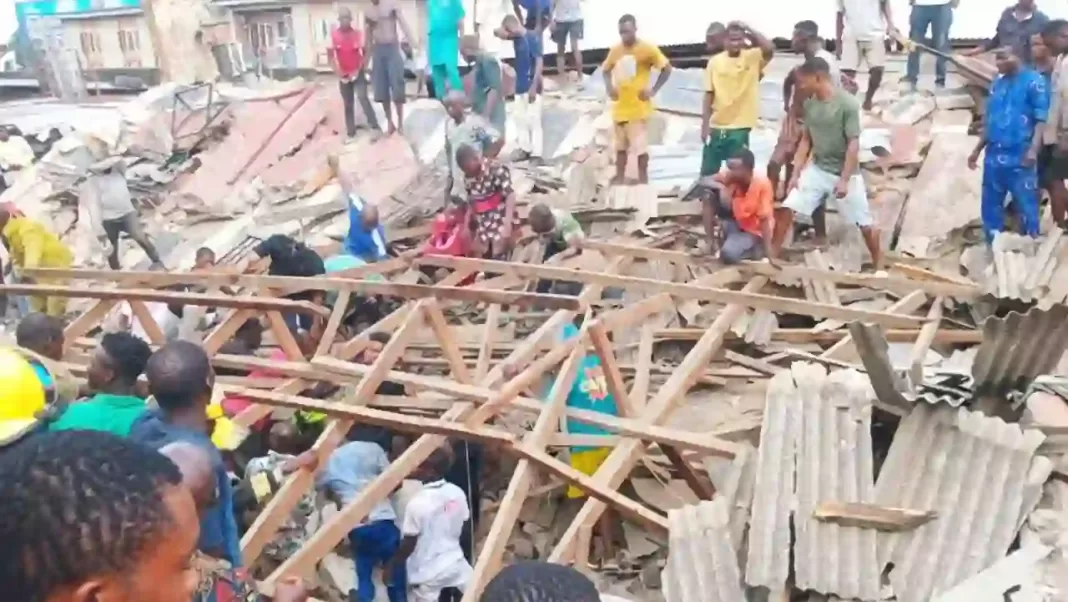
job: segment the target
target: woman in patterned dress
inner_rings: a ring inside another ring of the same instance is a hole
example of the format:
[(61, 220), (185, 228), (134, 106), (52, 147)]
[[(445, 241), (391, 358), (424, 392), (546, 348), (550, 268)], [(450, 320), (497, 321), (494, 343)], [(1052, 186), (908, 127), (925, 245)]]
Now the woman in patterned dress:
[(483, 157), (479, 150), (469, 145), (461, 145), (457, 150), (457, 162), (465, 176), (465, 186), (468, 197), (468, 213), (474, 225), (474, 242), (483, 257), (490, 259), (508, 260), (514, 242), (515, 222), (516, 216), (514, 191), (509, 168), (500, 162)]

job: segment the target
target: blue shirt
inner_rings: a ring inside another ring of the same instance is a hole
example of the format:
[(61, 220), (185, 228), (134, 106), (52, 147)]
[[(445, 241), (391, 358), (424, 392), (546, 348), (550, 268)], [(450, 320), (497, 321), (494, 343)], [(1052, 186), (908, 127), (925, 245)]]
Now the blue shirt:
[[(384, 450), (379, 444), (367, 441), (352, 441), (337, 448), (330, 456), (325, 466), (317, 477), (317, 486), (334, 494), (343, 506), (355, 499), (364, 489), (388, 467), (389, 461)], [(373, 522), (384, 520), (395, 520), (397, 516), (388, 498), (376, 504), (367, 517), (367, 522)]]
[[(575, 409), (593, 411), (613, 416), (618, 416), (618, 410), (613, 396), (608, 392), (606, 378), (599, 357), (587, 354), (582, 361), (566, 401), (566, 407)], [(585, 423), (570, 418), (566, 421), (569, 434), (610, 435), (610, 431), (602, 427)], [(566, 324), (561, 337), (565, 341), (578, 335), (578, 329), (571, 324)], [(598, 446), (574, 446), (571, 451), (596, 450)]]
[(536, 61), (542, 57), (542, 45), (540, 37), (529, 31), (513, 40), (515, 59), (514, 63), (515, 75), (515, 94), (525, 94), (529, 91), (533, 81)]
[(1000, 75), (993, 81), (986, 108), (985, 121), (985, 133), (987, 144), (987, 160), (1002, 165), (1019, 164), (1030, 145), (1037, 127), (1047, 119), (1049, 108), (1049, 90), (1042, 75), (1031, 69), (1024, 68), (1012, 76)]
[(159, 411), (153, 410), (144, 413), (131, 427), (129, 439), (157, 450), (171, 443), (183, 441), (202, 447), (209, 452), (216, 475), (218, 490), (218, 499), (216, 505), (201, 516), (201, 529), (198, 547), (201, 551), (222, 550), (225, 559), (235, 567), (241, 566), (240, 539), (233, 511), (233, 490), (221, 454), (211, 441), (208, 435), (168, 423)]
[(366, 204), (364, 200), (357, 194), (352, 193), (348, 194), (350, 227), (344, 243), (345, 250), (348, 254), (361, 258), (368, 262), (387, 258), (386, 239), (383, 227), (379, 224), (369, 232), (364, 229), (362, 222), (362, 212)]
[(1049, 17), (1039, 10), (1035, 10), (1030, 18), (1024, 21), (1019, 21), (1015, 14), (1015, 6), (1010, 6), (1003, 11), (998, 21), (994, 38), (983, 45), (983, 49), (990, 50), (1007, 46), (1011, 47), (1016, 55), (1025, 63), (1031, 63), (1031, 37), (1035, 34), (1040, 34), (1049, 22)]

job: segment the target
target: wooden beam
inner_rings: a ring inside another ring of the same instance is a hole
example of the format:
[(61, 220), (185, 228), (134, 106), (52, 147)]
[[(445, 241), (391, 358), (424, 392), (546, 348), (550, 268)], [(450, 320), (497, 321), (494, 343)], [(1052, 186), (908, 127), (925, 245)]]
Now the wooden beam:
[(622, 287), (654, 293), (666, 293), (680, 298), (709, 301), (783, 313), (790, 313), (846, 321), (860, 321), (876, 323), (884, 326), (906, 328), (922, 326), (924, 319), (892, 313), (859, 309), (796, 299), (695, 285), (632, 277), (608, 275), (602, 273), (548, 266), (452, 257), (428, 257), (420, 260), (424, 264), (456, 269), (476, 267), (481, 270), (506, 272), (510, 270), (524, 277), (547, 278), (557, 280), (586, 281), (606, 286)]
[(613, 396), (620, 416), (626, 418), (633, 418), (638, 415), (627, 391), (606, 330), (602, 323), (593, 323), (588, 330), (589, 339), (600, 360), (605, 375), (608, 392)]
[(341, 291), (338, 295), (331, 313), (320, 340), (314, 354), (316, 356), (329, 354), (343, 319), (348, 308), (352, 293), (349, 291)]
[(118, 303), (116, 300), (99, 300), (89, 309), (70, 322), (64, 329), (64, 353), (66, 353), (77, 339), (89, 333), (101, 323)]
[(268, 320), (270, 328), (275, 340), (290, 361), (304, 361), (304, 354), (290, 329), (280, 312), (272, 311), (267, 313)]
[[(923, 306), (927, 299), (927, 295), (922, 290), (915, 290), (890, 306), (888, 311), (900, 314), (910, 314)], [(852, 359), (851, 352), (855, 352), (852, 336), (848, 334), (821, 354), (821, 357), (845, 361)]]
[[(655, 424), (661, 421), (693, 385), (695, 379), (722, 344), (728, 330), (745, 310), (745, 306), (738, 304), (729, 304), (718, 316), (702, 338), (690, 351), (675, 372), (648, 403), (642, 415), (642, 421), (648, 424)], [(612, 489), (618, 489), (636, 463), (642, 451), (641, 441), (628, 440), (616, 446), (593, 478), (594, 482)], [(581, 528), (595, 524), (606, 508), (601, 501), (591, 499), (586, 502), (568, 529), (561, 538), (547, 560), (558, 563), (570, 561), (573, 557), (575, 541)], [(768, 283), (766, 277), (756, 277), (743, 288), (743, 294), (751, 294)]]
[(827, 522), (849, 527), (857, 527), (889, 532), (898, 532), (912, 530), (929, 522), (937, 517), (938, 512), (880, 506), (872, 504), (833, 502), (825, 502), (820, 504), (814, 512), (813, 517), (822, 522)]
[(475, 371), (475, 377), (476, 381), (482, 381), (486, 376), (489, 370), (489, 366), (493, 351), (495, 338), (499, 322), (502, 307), (498, 304), (491, 304), (486, 314), (485, 323), (482, 340), (480, 344)]
[(909, 364), (909, 377), (913, 386), (918, 387), (923, 381), (923, 363), (938, 331), (942, 316), (944, 301), (944, 297), (936, 297), (927, 315), (928, 323), (922, 327), (910, 353)]
[(0, 294), (101, 299), (121, 301), (145, 301), (181, 305), (187, 305), (241, 309), (253, 309), (263, 311), (286, 311), (313, 314), (326, 314), (327, 310), (310, 302), (262, 297), (217, 295), (185, 292), (157, 291), (149, 289), (93, 289), (48, 285), (17, 285), (5, 284), (0, 286)]
[(655, 325), (650, 321), (646, 321), (642, 327), (637, 354), (638, 358), (638, 363), (635, 369), (633, 384), (630, 394), (636, 409), (643, 409), (647, 401), (652, 367)]
[(155, 345), (164, 345), (167, 341), (166, 337), (148, 308), (143, 301), (128, 301), (132, 314), (148, 337), (150, 342)]

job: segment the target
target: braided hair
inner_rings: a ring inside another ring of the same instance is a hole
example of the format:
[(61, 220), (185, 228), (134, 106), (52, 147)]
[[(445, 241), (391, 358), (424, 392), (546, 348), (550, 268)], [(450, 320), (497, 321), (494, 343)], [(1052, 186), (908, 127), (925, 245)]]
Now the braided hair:
[(147, 546), (159, 538), (171, 519), (163, 498), (163, 488), (181, 483), (180, 471), (170, 460), (151, 449), (107, 433), (84, 431), (66, 431), (33, 436), (0, 455), (0, 543), (0, 590), (5, 598), (27, 602), (43, 602), (60, 587), (76, 585), (95, 576), (128, 570)]
[(600, 596), (592, 581), (571, 567), (538, 561), (523, 561), (504, 568), (488, 583), (479, 602), (600, 602)]

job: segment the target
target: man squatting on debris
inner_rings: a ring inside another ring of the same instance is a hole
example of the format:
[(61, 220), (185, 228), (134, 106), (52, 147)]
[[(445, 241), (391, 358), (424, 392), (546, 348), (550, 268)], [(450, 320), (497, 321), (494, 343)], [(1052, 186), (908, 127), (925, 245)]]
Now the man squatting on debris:
[[(822, 58), (814, 57), (795, 69), (796, 83), (807, 97), (803, 105), (804, 133), (794, 161), (788, 196), (783, 205), (788, 211), (782, 211), (775, 224), (771, 258), (777, 257), (787, 233), (793, 222), (793, 213), (811, 216), (826, 195), (833, 194), (842, 215), (859, 226), (876, 270), (881, 269), (881, 251), (878, 234), (874, 228), (865, 186), (859, 164), (859, 144), (860, 124), (858, 103), (851, 95), (835, 87), (831, 80), (830, 67)], [(812, 161), (808, 163), (810, 153)]]
[[(616, 170), (612, 184), (622, 184), (629, 154), (636, 154), (639, 183), (648, 184), (648, 119), (654, 114), (651, 100), (668, 80), (672, 70), (671, 64), (660, 48), (638, 38), (636, 20), (633, 15), (626, 14), (619, 18), (618, 26), (621, 42), (610, 50), (602, 66), (606, 90), (613, 103), (614, 134), (616, 151)], [(647, 89), (653, 67), (661, 70), (652, 90)]]
[(711, 242), (715, 237), (717, 222), (725, 236), (718, 256), (723, 263), (728, 264), (765, 257), (772, 258), (771, 246), (773, 235), (773, 195), (770, 180), (754, 171), (755, 157), (749, 149), (741, 148), (727, 162), (727, 170), (701, 179), (699, 186), (702, 190), (702, 221), (708, 241), (708, 252), (712, 253)]

